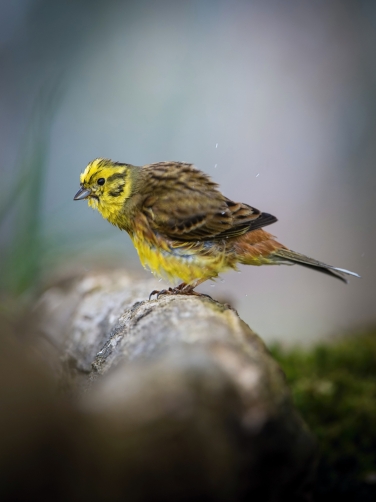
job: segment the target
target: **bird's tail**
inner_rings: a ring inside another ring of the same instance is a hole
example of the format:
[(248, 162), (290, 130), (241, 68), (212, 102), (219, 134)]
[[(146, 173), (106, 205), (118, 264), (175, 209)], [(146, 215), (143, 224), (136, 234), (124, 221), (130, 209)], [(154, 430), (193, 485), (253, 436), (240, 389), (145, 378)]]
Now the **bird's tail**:
[(335, 277), (347, 283), (346, 275), (360, 277), (358, 274), (347, 270), (331, 266), (324, 263), (308, 257), (299, 253), (286, 249), (282, 248), (277, 250), (273, 253), (273, 257), (276, 257), (280, 263), (289, 263), (298, 264), (321, 272)]

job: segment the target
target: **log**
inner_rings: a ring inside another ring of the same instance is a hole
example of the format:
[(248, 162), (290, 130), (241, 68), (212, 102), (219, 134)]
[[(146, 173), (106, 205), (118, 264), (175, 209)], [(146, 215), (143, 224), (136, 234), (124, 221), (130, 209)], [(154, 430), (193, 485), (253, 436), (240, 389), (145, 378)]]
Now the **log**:
[(35, 308), (40, 352), (48, 359), (61, 388), (71, 396), (68, 415), (76, 424), (66, 442), (75, 460), (75, 489), (69, 491), (69, 500), (79, 499), (78, 494), (94, 500), (160, 501), (195, 500), (241, 501), (245, 500), (276, 501), (308, 501), (316, 453), (315, 440), (294, 408), (283, 372), (270, 355), (262, 340), (241, 320), (235, 310), (210, 298), (178, 295), (147, 299), (156, 284), (154, 280), (139, 280), (120, 270), (97, 272), (56, 284), (45, 291)]

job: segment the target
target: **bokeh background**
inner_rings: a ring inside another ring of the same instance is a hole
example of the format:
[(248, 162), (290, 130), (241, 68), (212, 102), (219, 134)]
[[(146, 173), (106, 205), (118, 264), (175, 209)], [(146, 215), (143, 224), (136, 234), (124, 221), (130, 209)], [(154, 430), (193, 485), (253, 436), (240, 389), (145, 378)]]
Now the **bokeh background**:
[(280, 218), (269, 230), (292, 249), (334, 265), (358, 272), (362, 279), (351, 278), (349, 285), (300, 267), (243, 267), (240, 273), (229, 273), (213, 285), (204, 285), (199, 290), (232, 301), (241, 315), (265, 340), (305, 343), (375, 321), (376, 240), (374, 219), (376, 207), (376, 2), (363, 0), (270, 1), (256, 0), (127, 1), (113, 0), (1, 0), (0, 5), (0, 159), (1, 287), (3, 294), (22, 297), (54, 274), (115, 264), (142, 271), (136, 253), (127, 235), (113, 228), (83, 202), (72, 202), (79, 185), (79, 175), (89, 161), (98, 156), (139, 165), (165, 160), (189, 161), (211, 175), (229, 198), (248, 203)]

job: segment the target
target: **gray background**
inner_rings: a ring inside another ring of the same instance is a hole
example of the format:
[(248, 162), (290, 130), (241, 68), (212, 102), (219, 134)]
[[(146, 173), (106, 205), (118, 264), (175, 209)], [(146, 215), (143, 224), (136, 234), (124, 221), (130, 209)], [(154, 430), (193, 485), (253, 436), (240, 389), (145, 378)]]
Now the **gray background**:
[[(72, 201), (79, 184), (79, 175), (89, 161), (99, 156), (139, 165), (164, 160), (188, 161), (210, 174), (227, 196), (278, 216), (279, 222), (268, 228), (281, 242), (295, 250), (331, 264), (358, 272), (363, 278), (350, 280), (349, 286), (300, 267), (241, 267), (241, 273), (226, 273), (221, 281), (198, 288), (216, 297), (231, 299), (244, 319), (267, 341), (304, 342), (375, 321), (375, 249), (376, 51), (376, 2), (368, 1), (167, 1), (79, 1), (16, 0), (1, 2), (0, 23), (0, 165), (2, 179), (0, 194), (3, 198), (18, 172), (20, 151), (36, 101), (50, 90), (58, 86), (61, 97), (49, 129), (46, 170), (41, 193), (44, 274), (116, 263), (142, 269), (128, 236), (111, 226), (85, 204)], [(12, 236), (15, 218), (11, 210), (3, 224), (0, 245), (5, 253)]]

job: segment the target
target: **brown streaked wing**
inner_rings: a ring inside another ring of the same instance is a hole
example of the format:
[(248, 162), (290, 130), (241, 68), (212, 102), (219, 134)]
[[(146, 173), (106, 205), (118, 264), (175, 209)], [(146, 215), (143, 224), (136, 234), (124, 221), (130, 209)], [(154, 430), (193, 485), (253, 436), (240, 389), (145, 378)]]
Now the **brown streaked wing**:
[(216, 185), (209, 177), (189, 164), (175, 163), (161, 163), (155, 165), (147, 166), (147, 182), (151, 192), (144, 202), (143, 211), (147, 217), (150, 225), (153, 230), (173, 240), (188, 241), (214, 240), (238, 236), (252, 230), (272, 223), (276, 221), (275, 217), (260, 211), (246, 204), (232, 202), (221, 194)]
[(233, 224), (231, 228), (223, 233), (218, 235), (216, 238), (226, 238), (238, 236), (253, 230), (255, 230), (271, 224), (277, 221), (276, 217), (268, 213), (264, 213), (249, 205), (244, 203), (236, 203), (228, 199), (225, 199), (232, 213), (233, 219)]

